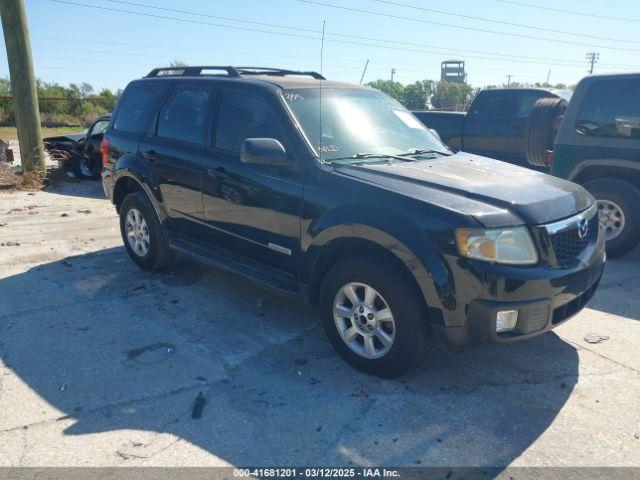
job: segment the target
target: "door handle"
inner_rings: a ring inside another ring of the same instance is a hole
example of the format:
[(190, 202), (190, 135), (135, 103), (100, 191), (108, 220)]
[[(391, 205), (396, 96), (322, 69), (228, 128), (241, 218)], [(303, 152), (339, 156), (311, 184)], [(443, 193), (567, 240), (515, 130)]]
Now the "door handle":
[(151, 151), (146, 151), (142, 154), (145, 159), (151, 162), (153, 162), (157, 160), (157, 153), (153, 150), (149, 150)]
[(226, 170), (224, 167), (220, 166), (214, 169), (207, 167), (206, 171), (208, 175), (217, 179), (218, 180), (223, 180), (227, 178)]

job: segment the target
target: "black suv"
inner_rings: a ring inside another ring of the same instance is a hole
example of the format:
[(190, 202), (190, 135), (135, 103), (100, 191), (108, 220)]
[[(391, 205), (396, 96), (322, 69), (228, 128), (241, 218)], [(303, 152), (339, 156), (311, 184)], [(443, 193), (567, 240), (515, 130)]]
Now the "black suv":
[(400, 375), (422, 358), (432, 337), (440, 336), (459, 347), (484, 342), (511, 342), (542, 334), (579, 312), (593, 295), (603, 270), (605, 252), (594, 199), (580, 186), (551, 176), (471, 154), (453, 154), (399, 103), (376, 90), (328, 81), (315, 72), (232, 67), (186, 67), (182, 69), (155, 69), (145, 78), (129, 83), (115, 111), (102, 143), (104, 189), (117, 208), (124, 244), (132, 259), (143, 269), (157, 269), (169, 263), (172, 250), (186, 252), (318, 305), (328, 339), (346, 360), (366, 372), (388, 377)]

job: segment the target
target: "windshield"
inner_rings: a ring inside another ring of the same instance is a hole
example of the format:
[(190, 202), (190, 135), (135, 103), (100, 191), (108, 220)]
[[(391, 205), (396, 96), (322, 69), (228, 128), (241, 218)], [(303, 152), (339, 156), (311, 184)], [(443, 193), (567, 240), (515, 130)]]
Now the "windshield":
[(295, 89), (285, 90), (284, 97), (308, 139), (314, 147), (321, 160), (326, 161), (351, 157), (365, 153), (388, 155), (398, 155), (412, 153), (418, 150), (433, 150), (445, 153), (449, 150), (430, 133), (428, 129), (398, 102), (378, 91), (365, 89), (322, 88), (322, 119), (320, 115), (320, 89)]

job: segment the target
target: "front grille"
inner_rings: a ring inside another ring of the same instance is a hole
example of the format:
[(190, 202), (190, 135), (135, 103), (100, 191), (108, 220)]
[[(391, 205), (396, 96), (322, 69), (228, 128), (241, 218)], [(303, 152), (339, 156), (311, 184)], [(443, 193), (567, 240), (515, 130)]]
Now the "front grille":
[[(559, 223), (561, 224), (561, 228), (552, 228), (555, 226), (547, 226), (548, 236), (548, 241), (554, 256), (556, 264), (563, 265), (579, 257), (591, 243), (597, 240), (599, 226), (598, 219), (597, 210), (594, 208), (585, 213)], [(583, 218), (586, 222), (586, 233), (584, 230), (584, 225), (580, 225)]]
[(593, 219), (587, 223), (588, 229), (586, 236), (580, 238), (578, 227), (551, 235), (551, 242), (556, 258), (559, 263), (564, 263), (579, 256), (589, 244), (597, 236), (598, 228), (597, 218), (595, 216), (595, 223)]

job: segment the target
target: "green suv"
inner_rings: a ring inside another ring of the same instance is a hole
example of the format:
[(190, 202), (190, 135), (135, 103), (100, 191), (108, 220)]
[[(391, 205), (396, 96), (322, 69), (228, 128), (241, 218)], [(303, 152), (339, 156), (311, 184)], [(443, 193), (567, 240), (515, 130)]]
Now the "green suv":
[(604, 232), (607, 252), (611, 257), (622, 255), (634, 249), (640, 242), (640, 74), (593, 75), (584, 79), (578, 84), (565, 113), (556, 140), (553, 153), (551, 174), (570, 180), (582, 185), (597, 199), (600, 225)]

